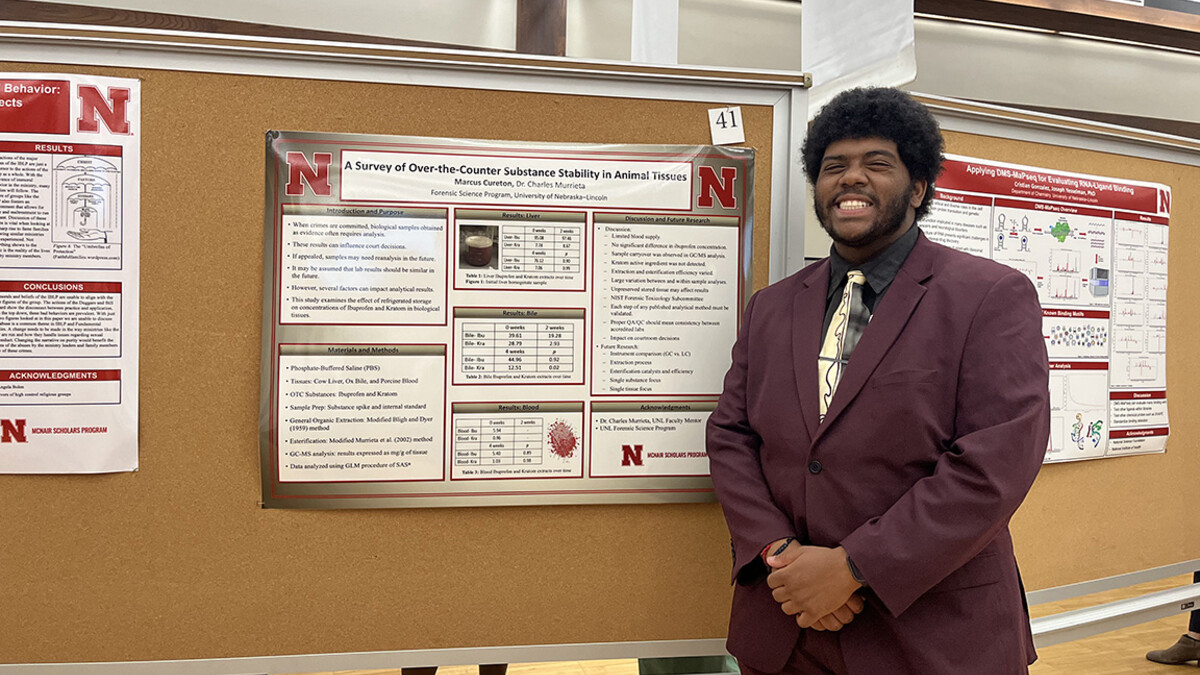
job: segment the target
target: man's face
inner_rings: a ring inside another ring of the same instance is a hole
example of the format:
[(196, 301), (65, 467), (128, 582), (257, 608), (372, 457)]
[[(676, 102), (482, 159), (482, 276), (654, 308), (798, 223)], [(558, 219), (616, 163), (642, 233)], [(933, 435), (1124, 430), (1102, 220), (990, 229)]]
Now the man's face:
[(828, 145), (822, 160), (814, 191), (814, 207), (820, 223), (834, 241), (838, 253), (851, 262), (862, 262), (906, 233), (914, 221), (915, 211), (924, 197), (927, 186), (926, 181), (914, 181), (900, 158), (895, 141), (871, 137), (840, 140)]

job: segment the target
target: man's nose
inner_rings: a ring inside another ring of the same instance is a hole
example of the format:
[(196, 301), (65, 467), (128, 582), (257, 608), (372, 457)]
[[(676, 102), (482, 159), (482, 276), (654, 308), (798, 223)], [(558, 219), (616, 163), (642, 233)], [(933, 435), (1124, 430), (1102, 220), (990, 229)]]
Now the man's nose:
[(866, 174), (863, 166), (857, 163), (850, 163), (840, 176), (840, 184), (844, 186), (853, 186), (866, 184)]

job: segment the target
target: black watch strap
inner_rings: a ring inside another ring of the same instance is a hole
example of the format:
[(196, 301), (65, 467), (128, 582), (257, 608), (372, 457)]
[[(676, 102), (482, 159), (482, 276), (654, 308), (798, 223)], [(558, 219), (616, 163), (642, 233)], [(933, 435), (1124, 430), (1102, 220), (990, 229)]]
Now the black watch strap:
[(851, 574), (855, 581), (865, 587), (868, 585), (865, 579), (856, 565), (849, 555), (847, 553), (846, 559), (847, 565)]

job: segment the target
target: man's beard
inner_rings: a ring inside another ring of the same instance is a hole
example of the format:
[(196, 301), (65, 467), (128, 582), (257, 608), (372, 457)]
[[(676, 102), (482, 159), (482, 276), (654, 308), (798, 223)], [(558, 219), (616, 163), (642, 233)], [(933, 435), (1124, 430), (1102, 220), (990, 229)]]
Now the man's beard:
[[(859, 248), (889, 237), (901, 228), (907, 216), (909, 205), (914, 194), (914, 186), (910, 183), (904, 192), (886, 204), (880, 204), (880, 210), (875, 220), (867, 231), (854, 238), (844, 237), (835, 232), (828, 222), (829, 211), (833, 208), (833, 201), (842, 195), (837, 195), (826, 204), (813, 204), (819, 222), (823, 228), (835, 242), (853, 248)], [(850, 194), (863, 194), (852, 192)]]

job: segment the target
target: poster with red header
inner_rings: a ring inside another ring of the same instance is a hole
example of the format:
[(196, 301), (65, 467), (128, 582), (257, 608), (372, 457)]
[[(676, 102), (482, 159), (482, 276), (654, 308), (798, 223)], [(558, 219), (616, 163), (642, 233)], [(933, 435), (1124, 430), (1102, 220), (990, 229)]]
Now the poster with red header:
[(138, 80), (50, 73), (0, 73), (0, 473), (99, 473), (137, 470), (138, 462), (138, 379), (140, 88)]
[(365, 508), (566, 503), (704, 501), (713, 499), (704, 439), (705, 423), (719, 396), (749, 285), (755, 151), (744, 147), (568, 144), (279, 131), (266, 138), (264, 309), (260, 439), (264, 504), (272, 508)]
[(1171, 189), (1165, 185), (1059, 171), (948, 155), (931, 213), (922, 222), (922, 228), (932, 240), (1009, 265), (1027, 275), (1036, 287), (1043, 310), (1043, 332), (1050, 360), (1051, 435), (1046, 462), (1055, 462), (1164, 451), (1169, 433), (1166, 387), (1166, 352), (1168, 253)]

